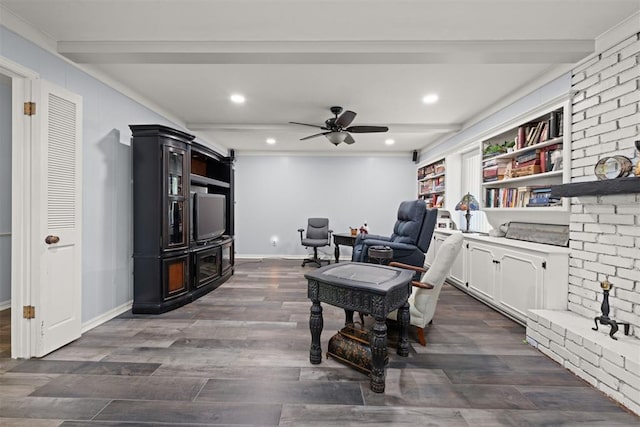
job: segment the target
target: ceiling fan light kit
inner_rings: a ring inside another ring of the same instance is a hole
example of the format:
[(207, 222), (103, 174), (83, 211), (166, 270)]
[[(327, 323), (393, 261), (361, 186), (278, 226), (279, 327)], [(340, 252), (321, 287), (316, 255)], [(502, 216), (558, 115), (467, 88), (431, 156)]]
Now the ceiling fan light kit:
[(354, 144), (355, 140), (350, 133), (364, 133), (387, 132), (389, 127), (383, 126), (349, 126), (353, 121), (357, 115), (354, 111), (347, 110), (343, 112), (343, 108), (339, 106), (334, 106), (329, 109), (336, 116), (326, 120), (324, 126), (310, 124), (297, 122), (288, 122), (292, 124), (315, 127), (325, 131), (302, 138), (300, 140), (306, 140), (321, 136), (325, 136), (330, 142), (336, 146), (343, 142), (347, 144)]

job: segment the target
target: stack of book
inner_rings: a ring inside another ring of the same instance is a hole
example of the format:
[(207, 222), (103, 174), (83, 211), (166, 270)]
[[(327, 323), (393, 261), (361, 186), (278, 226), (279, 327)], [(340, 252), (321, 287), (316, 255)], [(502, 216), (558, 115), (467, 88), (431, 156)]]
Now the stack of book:
[(510, 169), (512, 161), (511, 159), (491, 159), (484, 164), (483, 173), (483, 181), (488, 182), (500, 180), (504, 179), (506, 173), (508, 169)]
[(558, 143), (560, 144), (555, 144), (544, 147), (540, 150), (539, 157), (539, 161), (541, 172), (548, 172), (553, 170), (557, 170), (557, 168), (554, 168), (554, 159), (552, 155), (554, 151), (558, 150), (562, 151), (562, 143)]
[(531, 191), (531, 195), (526, 206), (531, 207), (557, 206), (561, 204), (561, 198), (551, 197), (551, 187), (532, 187), (530, 191)]
[(515, 177), (524, 176), (533, 174), (540, 173), (541, 170), (540, 165), (540, 150), (531, 150), (517, 156), (515, 160), (515, 165), (512, 172), (512, 176)]

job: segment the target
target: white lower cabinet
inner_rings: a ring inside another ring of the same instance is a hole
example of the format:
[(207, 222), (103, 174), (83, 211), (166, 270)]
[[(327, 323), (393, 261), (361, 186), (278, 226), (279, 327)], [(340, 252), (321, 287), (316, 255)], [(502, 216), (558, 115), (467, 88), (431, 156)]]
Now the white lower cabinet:
[[(493, 237), (469, 234), (465, 236), (463, 247), (451, 269), (449, 280), (460, 288), (491, 306), (524, 324), (527, 317), (527, 309), (566, 309), (568, 294), (568, 248)], [(434, 232), (434, 256), (440, 244), (451, 232)]]

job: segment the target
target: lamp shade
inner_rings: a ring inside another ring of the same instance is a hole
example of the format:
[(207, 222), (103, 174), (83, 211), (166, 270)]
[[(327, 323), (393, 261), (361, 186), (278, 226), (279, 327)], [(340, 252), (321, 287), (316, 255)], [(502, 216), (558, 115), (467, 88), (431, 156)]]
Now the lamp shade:
[(455, 207), (455, 210), (471, 211), (475, 211), (479, 210), (479, 203), (475, 197), (469, 193), (465, 194)]
[(337, 146), (339, 144), (344, 141), (347, 136), (347, 132), (331, 132), (325, 135), (328, 140), (333, 144)]

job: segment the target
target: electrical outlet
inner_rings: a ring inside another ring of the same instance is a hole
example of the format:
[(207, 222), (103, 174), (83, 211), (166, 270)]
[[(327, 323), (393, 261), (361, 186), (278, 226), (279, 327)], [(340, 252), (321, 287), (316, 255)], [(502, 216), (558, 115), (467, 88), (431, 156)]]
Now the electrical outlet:
[(278, 238), (277, 236), (272, 236), (270, 240), (271, 241), (271, 245), (274, 247), (276, 247), (277, 246)]

